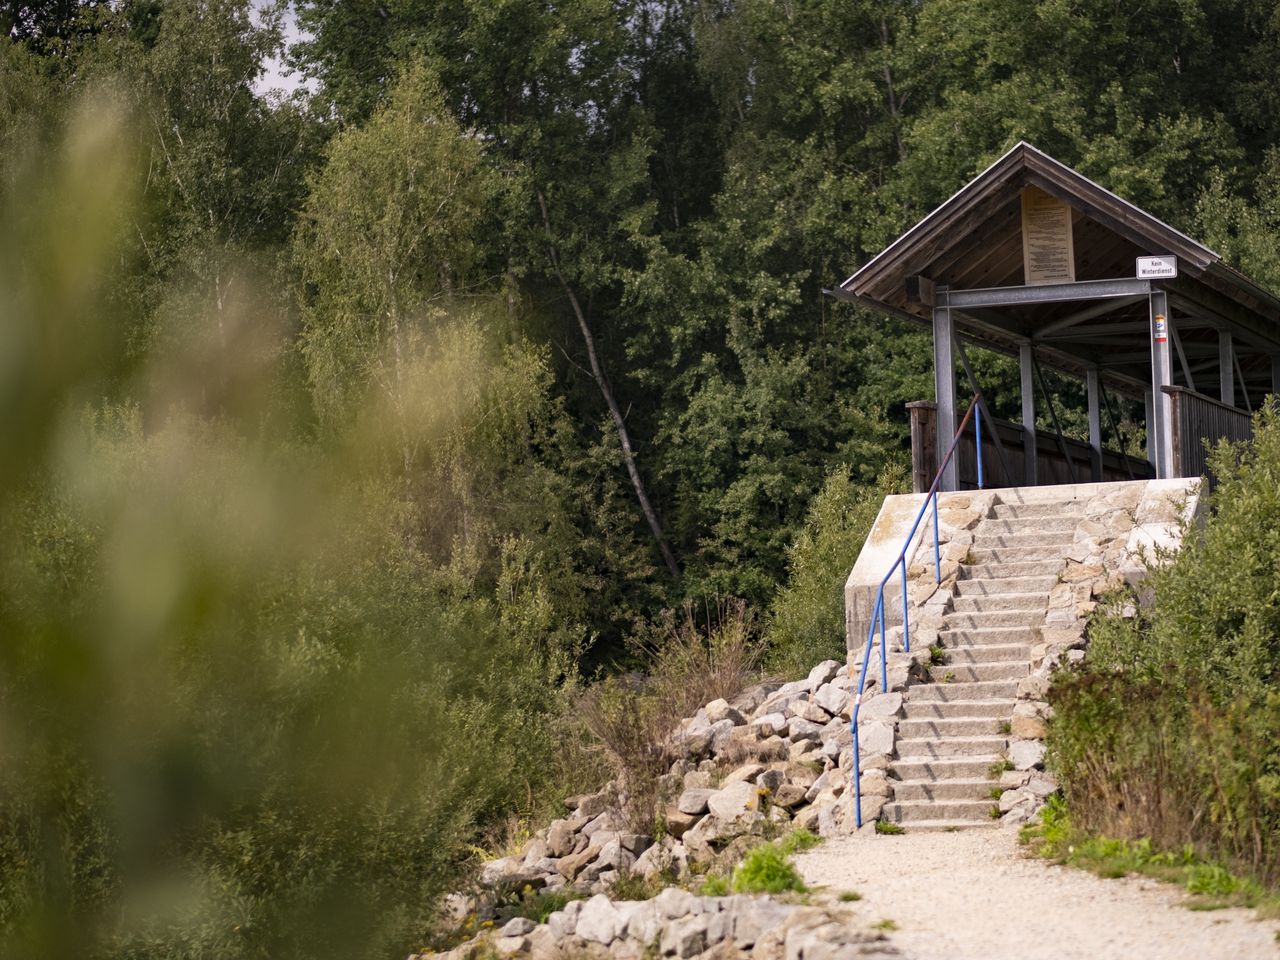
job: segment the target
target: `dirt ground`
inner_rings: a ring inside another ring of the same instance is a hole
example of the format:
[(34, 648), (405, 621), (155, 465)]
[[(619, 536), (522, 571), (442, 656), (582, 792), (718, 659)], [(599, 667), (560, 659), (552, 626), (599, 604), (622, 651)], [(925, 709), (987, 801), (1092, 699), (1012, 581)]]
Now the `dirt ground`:
[(1256, 920), (1253, 911), (1240, 909), (1199, 912), (1180, 906), (1185, 894), (1176, 886), (1144, 878), (1102, 879), (1084, 871), (1025, 857), (1013, 829), (978, 829), (960, 832), (889, 835), (863, 834), (827, 842), (795, 859), (807, 884), (826, 887), (829, 893), (856, 890), (864, 899), (853, 905), (868, 923), (891, 919), (898, 927), (891, 940), (909, 956), (930, 960), (1101, 960), (1114, 957), (1128, 960), (1280, 958), (1279, 923)]

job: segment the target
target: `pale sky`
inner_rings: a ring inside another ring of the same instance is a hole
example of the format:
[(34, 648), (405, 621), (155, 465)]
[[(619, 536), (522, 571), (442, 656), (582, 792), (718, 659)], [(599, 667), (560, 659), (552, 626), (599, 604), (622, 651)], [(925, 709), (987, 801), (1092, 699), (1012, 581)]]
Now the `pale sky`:
[[(266, 62), (264, 72), (255, 84), (255, 91), (260, 97), (272, 92), (277, 92), (286, 97), (304, 85), (302, 77), (295, 72), (288, 72), (281, 58), (274, 58)], [(283, 28), (286, 45), (293, 45), (300, 37), (293, 7), (291, 3), (284, 17)], [(266, 4), (266, 0), (254, 0), (254, 6), (259, 9)], [(314, 89), (314, 82), (307, 86)]]

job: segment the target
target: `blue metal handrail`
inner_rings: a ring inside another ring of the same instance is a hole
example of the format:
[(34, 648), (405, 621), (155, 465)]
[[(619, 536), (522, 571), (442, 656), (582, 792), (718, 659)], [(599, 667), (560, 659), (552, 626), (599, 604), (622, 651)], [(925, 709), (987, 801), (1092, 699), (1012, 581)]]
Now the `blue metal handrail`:
[(975, 423), (975, 432), (978, 488), (984, 488), (981, 418), (981, 393), (975, 393), (967, 411), (937, 471), (924, 501), (907, 536), (899, 556), (880, 583), (866, 641), (851, 720), (856, 823), (859, 829), (862, 825), (860, 786), (860, 749), (858, 739), (858, 721), (874, 637), (878, 624), (880, 640), (881, 692), (887, 694), (887, 653), (885, 611), (885, 587), (900, 567), (902, 576), (903, 650), (910, 653), (910, 643), (906, 557), (923, 516), (932, 502), (933, 509), (933, 540), (936, 582), (941, 583), (938, 508), (938, 486), (945, 470), (955, 452), (971, 416)]

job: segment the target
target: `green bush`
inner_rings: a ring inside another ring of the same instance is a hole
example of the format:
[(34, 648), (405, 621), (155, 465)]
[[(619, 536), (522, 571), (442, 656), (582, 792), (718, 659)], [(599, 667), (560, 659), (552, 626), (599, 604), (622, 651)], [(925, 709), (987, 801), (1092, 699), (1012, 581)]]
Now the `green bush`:
[(1253, 443), (1219, 446), (1210, 458), (1218, 487), (1206, 498), (1210, 513), (1202, 528), (1188, 527), (1179, 553), (1155, 557), (1140, 592), (1125, 590), (1098, 608), (1090, 623), (1090, 656), (1084, 668), (1058, 673), (1050, 695), (1055, 711), (1049, 734), (1049, 761), (1061, 781), (1073, 821), (1084, 834), (1151, 842), (1161, 851), (1190, 849), (1268, 884), (1280, 882), (1280, 654), (1280, 445), (1280, 419), (1270, 406), (1255, 416)]

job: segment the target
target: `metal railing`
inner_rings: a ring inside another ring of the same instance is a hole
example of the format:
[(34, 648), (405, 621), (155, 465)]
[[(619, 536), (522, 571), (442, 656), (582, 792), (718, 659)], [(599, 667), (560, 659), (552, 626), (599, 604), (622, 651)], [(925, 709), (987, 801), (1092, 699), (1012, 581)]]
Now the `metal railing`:
[(868, 631), (850, 724), (852, 737), (854, 794), (857, 827), (862, 827), (860, 780), (860, 754), (858, 721), (873, 644), (878, 626), (880, 637), (881, 694), (888, 693), (887, 674), (887, 635), (885, 605), (885, 589), (896, 572), (902, 572), (903, 651), (910, 653), (910, 642), (907, 556), (926, 511), (932, 506), (933, 546), (936, 582), (941, 583), (938, 507), (938, 485), (972, 416), (975, 430), (978, 489), (984, 486), (982, 449), (981, 394), (975, 393), (964, 417), (939, 465), (933, 480), (899, 555), (879, 585)]

